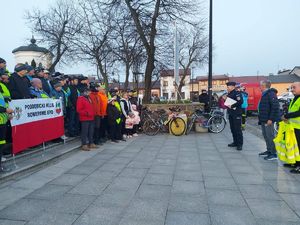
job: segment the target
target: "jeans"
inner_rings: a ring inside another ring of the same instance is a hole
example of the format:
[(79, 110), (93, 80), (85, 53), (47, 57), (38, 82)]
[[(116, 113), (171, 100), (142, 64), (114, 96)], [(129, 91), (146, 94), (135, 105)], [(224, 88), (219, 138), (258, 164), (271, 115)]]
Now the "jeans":
[(94, 144), (93, 143), (94, 127), (94, 120), (90, 121), (82, 121), (81, 124), (81, 137), (82, 145)]
[(275, 132), (273, 124), (272, 125), (262, 124), (261, 127), (263, 136), (265, 140), (267, 148), (267, 152), (268, 150), (269, 154), (276, 155), (276, 151), (274, 142), (273, 141), (274, 137), (275, 139)]

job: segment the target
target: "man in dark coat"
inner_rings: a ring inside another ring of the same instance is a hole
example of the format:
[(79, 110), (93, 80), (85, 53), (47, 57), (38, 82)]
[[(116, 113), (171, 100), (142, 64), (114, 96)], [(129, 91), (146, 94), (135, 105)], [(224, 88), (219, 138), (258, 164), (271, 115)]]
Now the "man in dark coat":
[(277, 90), (272, 88), (271, 87), (271, 82), (269, 81), (262, 81), (260, 84), (261, 92), (262, 90), (262, 95), (258, 108), (259, 113), (258, 117), (259, 121), (259, 125), (261, 125), (262, 132), (266, 143), (267, 149), (267, 151), (258, 154), (261, 156), (265, 156), (264, 159), (267, 160), (277, 160), (277, 155), (275, 147), (273, 140), (275, 138), (275, 134), (274, 123), (275, 122), (279, 121), (280, 117), (280, 111), (279, 102), (277, 96)]
[(11, 94), (11, 98), (14, 99), (28, 99), (30, 98), (29, 85), (27, 78), (25, 76), (27, 73), (27, 65), (23, 64), (17, 64), (15, 67), (15, 72), (10, 76), (9, 81), (8, 87)]
[(208, 95), (206, 90), (202, 90), (200, 95), (199, 96), (199, 102), (204, 104), (204, 108), (206, 112), (207, 111), (209, 110), (209, 95)]
[(242, 110), (241, 106), (243, 103), (243, 99), (240, 92), (235, 90), (236, 83), (234, 82), (228, 82), (227, 85), (227, 89), (228, 93), (227, 98), (229, 98), (235, 101), (235, 103), (227, 106), (229, 108), (228, 110), (230, 127), (233, 138), (233, 143), (229, 144), (228, 147), (236, 147), (237, 150), (241, 152), (243, 144), (242, 123)]

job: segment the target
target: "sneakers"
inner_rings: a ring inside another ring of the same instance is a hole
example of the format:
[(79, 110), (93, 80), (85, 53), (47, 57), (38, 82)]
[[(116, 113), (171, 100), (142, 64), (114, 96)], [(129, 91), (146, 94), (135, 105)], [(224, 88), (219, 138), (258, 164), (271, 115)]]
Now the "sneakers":
[(126, 139), (127, 137), (127, 135), (123, 135), (123, 139)]
[(296, 165), (294, 164), (283, 164), (283, 167), (288, 168), (296, 168)]
[(119, 141), (115, 140), (111, 140), (112, 143), (119, 143)]
[(82, 145), (81, 150), (84, 151), (90, 151), (90, 147), (89, 149), (88, 145)]
[(228, 147), (236, 147), (238, 146), (234, 143), (230, 143), (232, 144), (228, 144)]
[(266, 156), (270, 155), (269, 151), (264, 151), (266, 152), (259, 153), (259, 156)]
[(276, 154), (270, 154), (272, 155), (267, 155), (269, 156), (264, 157), (264, 160), (270, 161), (277, 160), (278, 159)]
[(138, 137), (138, 134), (136, 132), (134, 135), (133, 133), (133, 137)]

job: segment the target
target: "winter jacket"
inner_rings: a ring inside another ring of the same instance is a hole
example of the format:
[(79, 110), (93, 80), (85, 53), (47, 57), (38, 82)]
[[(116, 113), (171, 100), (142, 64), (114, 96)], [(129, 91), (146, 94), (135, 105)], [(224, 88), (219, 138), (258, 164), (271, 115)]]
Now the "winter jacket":
[(28, 99), (30, 98), (29, 85), (28, 81), (26, 77), (22, 77), (17, 74), (18, 73), (14, 73), (9, 77), (9, 81), (8, 88), (11, 94), (11, 98), (14, 99)]
[(32, 98), (49, 98), (49, 96), (45, 91), (37, 89), (38, 88), (30, 87), (30, 94)]
[(259, 115), (258, 114), (259, 122), (260, 124), (264, 124), (269, 120), (271, 120), (273, 122), (279, 121), (280, 119), (280, 111), (279, 102), (277, 96), (277, 90), (273, 88), (270, 88), (262, 93), (262, 95), (261, 99), (259, 103), (258, 109)]
[(108, 122), (110, 126), (113, 125), (115, 125), (117, 122), (116, 121), (121, 118), (121, 112), (116, 108), (117, 107), (111, 104), (108, 104), (107, 108), (107, 112)]
[(122, 98), (120, 103), (122, 111), (124, 117), (128, 117), (131, 112), (132, 114), (133, 109), (132, 111), (132, 106), (129, 100), (127, 100), (123, 98)]
[(79, 115), (79, 120), (82, 121), (93, 121), (95, 115), (92, 103), (89, 97), (81, 96), (77, 98), (77, 106), (76, 108)]
[(75, 109), (77, 104), (77, 100), (80, 95), (80, 91), (78, 90), (77, 86), (73, 85), (70, 85), (70, 90), (69, 103), (71, 108)]
[(51, 91), (52, 88), (51, 88), (50, 84), (49, 84), (47, 79), (38, 77), (41, 81), (42, 83), (42, 87), (45, 92), (49, 95), (50, 95)]
[(98, 92), (91, 92), (89, 96), (92, 103), (95, 115), (96, 116), (101, 116), (101, 100), (100, 96)]
[(222, 97), (220, 97), (218, 101), (218, 104), (219, 108), (223, 109), (227, 109), (227, 108), (224, 103), (225, 103), (225, 99)]
[(66, 112), (66, 108), (65, 95), (63, 91), (61, 90), (62, 91), (58, 91), (54, 89), (53, 88), (50, 94), (50, 97), (54, 99), (61, 99), (62, 101), (63, 109), (65, 115)]
[(106, 95), (106, 94), (100, 92), (98, 93), (101, 100), (100, 115), (101, 116), (105, 116), (107, 115), (108, 99)]

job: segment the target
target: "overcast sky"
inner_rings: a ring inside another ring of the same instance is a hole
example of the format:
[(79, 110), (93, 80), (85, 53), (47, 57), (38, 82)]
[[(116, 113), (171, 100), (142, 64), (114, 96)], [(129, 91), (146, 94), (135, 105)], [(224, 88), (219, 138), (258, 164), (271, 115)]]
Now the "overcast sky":
[[(214, 62), (213, 66), (214, 74), (228, 74), (237, 76), (242, 75), (257, 75), (257, 73), (264, 75), (271, 73), (276, 73), (278, 69), (291, 68), (300, 64), (300, 21), (299, 17), (300, 5), (300, 0), (214, 0)], [(18, 46), (28, 44), (32, 34), (24, 19), (24, 11), (29, 9), (32, 10), (37, 7), (42, 8), (47, 8), (47, 5), (56, 0), (28, 0), (24, 1), (16, 0), (6, 0), (2, 2), (1, 18), (2, 18), (0, 41), (1, 41), (0, 56), (7, 60), (9, 69), (12, 69), (14, 65), (14, 59), (11, 51)], [(60, 69), (66, 73), (82, 73), (86, 74), (95, 73), (95, 70), (85, 63), (77, 66), (71, 65)], [(203, 68), (197, 71), (197, 75), (203, 75), (207, 73), (207, 68)], [(208, 0), (203, 1), (208, 3)]]

